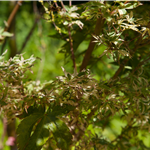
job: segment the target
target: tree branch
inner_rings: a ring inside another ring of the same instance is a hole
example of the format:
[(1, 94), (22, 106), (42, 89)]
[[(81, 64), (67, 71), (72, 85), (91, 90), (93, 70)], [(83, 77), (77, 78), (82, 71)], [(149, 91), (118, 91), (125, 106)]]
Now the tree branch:
[(120, 72), (121, 72), (128, 61), (130, 59), (125, 59), (123, 63), (121, 64), (120, 65), (120, 66), (116, 72), (115, 73), (113, 77), (111, 78), (114, 79), (115, 79), (119, 76)]
[[(112, 78), (112, 79), (116, 79), (124, 68), (124, 67), (129, 60), (128, 58), (123, 60), (125, 61), (121, 64), (120, 65), (120, 66), (116, 72), (115, 73), (113, 77)], [(139, 46), (142, 40), (142, 36), (141, 35), (135, 44), (136, 45), (131, 53), (131, 56), (133, 56), (138, 48), (139, 48)]]
[(8, 30), (11, 24), (11, 23), (15, 16), (17, 12), (23, 1), (18, 1), (16, 5), (11, 13), (9, 17), (6, 25), (5, 30), (6, 32)]
[[(137, 67), (132, 71), (132, 74), (136, 73), (134, 72), (137, 71), (137, 69), (138, 69), (148, 61), (150, 60), (150, 57), (149, 57), (145, 60), (141, 61)], [(150, 54), (150, 53), (149, 52), (149, 54)]]
[[(18, 1), (16, 5), (12, 11), (5, 25), (6, 25), (5, 30), (6, 31), (8, 31), (11, 25), (12, 21), (13, 21), (16, 14), (23, 1)], [(6, 43), (6, 39), (8, 38), (6, 38), (3, 43), (1, 50), (1, 54), (2, 54)]]
[[(94, 37), (92, 36), (89, 46), (84, 57), (82, 64), (80, 68), (80, 70), (81, 72), (84, 68), (85, 70), (87, 66), (90, 59), (90, 58), (95, 46), (95, 43), (92, 41), (94, 41)], [(104, 22), (104, 19), (101, 15), (99, 19), (98, 17), (96, 24), (94, 33), (95, 35), (99, 35), (102, 30)]]

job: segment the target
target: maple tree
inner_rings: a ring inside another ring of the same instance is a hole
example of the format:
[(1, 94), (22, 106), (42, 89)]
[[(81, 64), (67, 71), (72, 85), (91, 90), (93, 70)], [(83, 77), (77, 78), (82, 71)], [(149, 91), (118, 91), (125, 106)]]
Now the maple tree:
[[(31, 68), (36, 61), (36, 57), (32, 56), (28, 59), (24, 59), (22, 54), (14, 56), (7, 61), (4, 60), (5, 52), (0, 58), (0, 98), (1, 112), (9, 118), (7, 119), (17, 118), (22, 119), (17, 129), (17, 137), (18, 149), (22, 150), (59, 149), (65, 150), (74, 149), (112, 149), (148, 149), (149, 145), (144, 143), (140, 135), (142, 133), (148, 136), (147, 132), (150, 132), (149, 123), (150, 111), (149, 75), (149, 47), (150, 39), (149, 16), (145, 13), (138, 13), (138, 9), (143, 6), (142, 2), (135, 1), (133, 2), (98, 2), (92, 1), (76, 6), (69, 3), (69, 6), (63, 4), (63, 2), (53, 2), (49, 3), (41, 1), (45, 12), (43, 16), (47, 22), (51, 22), (54, 26), (56, 30), (55, 34), (48, 35), (65, 41), (59, 52), (64, 53), (66, 60), (72, 63), (72, 73), (67, 72), (62, 66), (64, 75), (56, 77), (55, 81), (45, 81), (43, 84), (38, 81), (25, 81), (26, 73), (29, 69), (32, 73)], [(99, 81), (94, 78), (92, 73), (94, 64), (97, 71), (99, 60), (105, 56), (109, 58), (113, 58), (112, 64), (118, 67), (113, 76), (108, 79), (103, 79)], [(78, 46), (87, 40), (89, 44), (86, 50), (79, 50)], [(117, 129), (112, 125), (116, 117), (120, 123)], [(107, 128), (111, 131), (113, 137), (103, 135)], [(0, 36), (5, 37), (3, 30)], [(103, 52), (97, 50), (101, 48)], [(92, 54), (97, 51), (97, 55)]]

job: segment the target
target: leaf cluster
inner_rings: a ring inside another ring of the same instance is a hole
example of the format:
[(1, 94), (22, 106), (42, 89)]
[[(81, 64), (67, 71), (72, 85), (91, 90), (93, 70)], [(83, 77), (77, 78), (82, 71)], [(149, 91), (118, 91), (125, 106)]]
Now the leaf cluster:
[[(64, 69), (64, 76), (57, 77), (55, 81), (42, 84), (35, 82), (31, 82), (23, 83), (22, 80), (25, 76), (24, 75), (26, 68), (31, 66), (35, 59), (34, 56), (24, 61), (23, 56), (17, 56), (7, 62), (1, 62), (1, 79), (2, 83), (1, 94), (1, 108), (10, 119), (14, 115), (23, 119), (17, 129), (18, 137), (18, 145), (19, 149), (39, 149), (43, 148), (47, 149), (48, 147), (54, 149), (57, 147), (63, 149), (69, 149), (70, 147), (75, 147), (79, 149), (87, 147), (90, 148), (107, 148), (114, 149), (120, 147), (128, 148), (132, 145), (140, 147), (137, 143), (138, 138), (137, 134), (138, 130), (148, 130), (149, 128), (149, 92), (149, 82), (139, 74), (138, 76), (132, 75), (126, 77), (119, 80), (113, 80), (102, 82), (104, 81), (99, 82), (91, 77), (89, 70), (78, 73), (71, 74), (66, 72)], [(126, 122), (126, 126), (122, 128), (122, 132), (112, 141), (104, 138), (102, 132), (105, 127), (109, 126), (111, 118), (117, 114), (118, 113), (121, 120)], [(97, 129), (101, 132), (97, 135)], [(132, 138), (132, 141), (128, 140)]]

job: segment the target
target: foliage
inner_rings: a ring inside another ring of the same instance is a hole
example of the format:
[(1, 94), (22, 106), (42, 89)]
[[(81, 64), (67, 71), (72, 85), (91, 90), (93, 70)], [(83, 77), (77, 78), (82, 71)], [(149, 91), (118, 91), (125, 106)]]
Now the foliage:
[(10, 36), (14, 35), (6, 31), (3, 31), (5, 30), (0, 27), (0, 44), (2, 44), (2, 43), (6, 36), (7, 37), (12, 37)]
[[(61, 8), (56, 2), (50, 4), (50, 7), (45, 5), (48, 3), (41, 2), (45, 10), (46, 14), (44, 14), (48, 22), (52, 22), (55, 26), (57, 32), (49, 37), (61, 39), (65, 41), (61, 48), (60, 52), (65, 54), (67, 61), (73, 63), (72, 73), (67, 72), (62, 66), (64, 76), (58, 76), (55, 80), (42, 83), (39, 81), (27, 81), (23, 79), (27, 78), (26, 71), (30, 71), (36, 58), (32, 56), (28, 59), (24, 59), (23, 55), (18, 55), (4, 62), (4, 53), (0, 58), (0, 99), (1, 111), (11, 119), (15, 117), (22, 119), (17, 129), (17, 136), (18, 148), (21, 150), (60, 149), (64, 150), (75, 149), (88, 149), (92, 150), (105, 149), (137, 149), (141, 150), (146, 149), (150, 149), (150, 145), (143, 143), (142, 139), (139, 134), (143, 133), (150, 132), (150, 123), (149, 116), (150, 104), (149, 81), (149, 70), (148, 66), (150, 57), (148, 56), (149, 52), (150, 34), (149, 22), (150, 18), (146, 21), (139, 17), (138, 12), (139, 7), (143, 7), (140, 2), (94, 2), (96, 1), (77, 6), (66, 6), (60, 1)], [(113, 76), (107, 80), (96, 80), (89, 69), (85, 67), (91, 68), (98, 63), (102, 56), (113, 57), (111, 64), (117, 65), (118, 69)], [(92, 35), (89, 46), (86, 51), (77, 49), (83, 41), (88, 41)], [(114, 122), (116, 117), (122, 124), (119, 129), (114, 128), (112, 122)], [(109, 128), (113, 133), (113, 137), (105, 136), (104, 131)], [(104, 45), (103, 53), (98, 51), (98, 47)], [(52, 11), (54, 3), (56, 6), (57, 12)], [(96, 51), (98, 56), (91, 55)], [(144, 13), (142, 18), (146, 17)], [(90, 25), (94, 24), (95, 28)]]

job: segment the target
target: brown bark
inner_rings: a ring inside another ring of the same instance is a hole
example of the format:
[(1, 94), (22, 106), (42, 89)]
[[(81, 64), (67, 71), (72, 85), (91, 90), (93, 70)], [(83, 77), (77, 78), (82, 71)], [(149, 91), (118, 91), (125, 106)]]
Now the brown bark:
[[(89, 46), (85, 54), (82, 64), (80, 68), (80, 70), (81, 72), (84, 68), (85, 70), (90, 60), (90, 58), (94, 49), (95, 45), (95, 42), (92, 42), (95, 40), (93, 36), (92, 36)], [(104, 19), (101, 15), (97, 20), (95, 28), (94, 35), (98, 36), (102, 30), (104, 22)]]
[(7, 31), (11, 24), (14, 19), (15, 16), (18, 10), (22, 3), (22, 1), (18, 1), (11, 13), (9, 17), (7, 22), (7, 26), (5, 27), (5, 31)]

